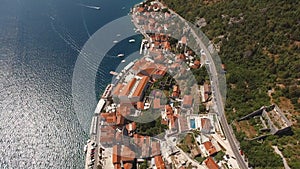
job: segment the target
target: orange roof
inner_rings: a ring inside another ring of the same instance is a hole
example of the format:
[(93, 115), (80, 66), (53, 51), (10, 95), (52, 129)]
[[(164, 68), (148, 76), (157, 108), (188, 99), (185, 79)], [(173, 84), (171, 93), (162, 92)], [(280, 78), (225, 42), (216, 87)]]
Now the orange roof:
[(199, 60), (195, 60), (194, 63), (195, 64), (191, 67), (194, 69), (198, 69), (199, 68), (201, 64)]
[(126, 163), (123, 165), (124, 169), (132, 169), (133, 168), (133, 164), (131, 163)]
[(144, 9), (143, 7), (139, 7), (138, 6), (137, 11), (141, 13), (142, 11), (143, 13)]
[(201, 123), (202, 129), (209, 130), (210, 130), (211, 126), (210, 119), (205, 118), (201, 118)]
[(208, 157), (205, 161), (205, 163), (208, 168), (209, 169), (219, 169), (219, 167), (211, 157)]
[(191, 95), (185, 95), (183, 99), (183, 106), (186, 106), (191, 107), (193, 102), (193, 96)]
[(122, 146), (121, 155), (121, 160), (125, 162), (128, 161), (134, 161), (135, 156), (135, 152), (133, 152), (130, 148), (126, 146)]
[(109, 126), (104, 126), (102, 127), (101, 128), (101, 133), (100, 137), (101, 143), (105, 145), (106, 144), (112, 144), (114, 141), (115, 133), (115, 129), (113, 127)]
[(146, 76), (144, 76), (140, 81), (134, 93), (133, 92), (133, 96), (135, 96), (140, 97), (142, 93), (142, 92), (144, 89), (150, 78)]
[(162, 157), (163, 156), (155, 156), (155, 164), (157, 168), (158, 169), (165, 169), (165, 165), (163, 160)]
[(112, 91), (112, 95), (116, 95), (115, 96), (119, 95), (120, 91), (120, 89), (124, 86), (120, 83), (118, 83), (114, 88), (113, 93)]
[(167, 115), (169, 114), (173, 114), (173, 110), (171, 106), (170, 105), (166, 105), (165, 107)]
[(134, 85), (137, 79), (135, 78), (134, 78), (129, 82), (128, 83), (125, 87), (124, 86), (120, 95), (123, 96), (127, 96)]
[(119, 152), (119, 145), (114, 145), (113, 148), (113, 155), (112, 160), (113, 164), (119, 163), (120, 161), (120, 156), (118, 156)]
[(128, 147), (124, 145), (114, 145), (113, 148), (113, 155), (112, 160), (113, 164), (120, 164), (121, 161), (126, 162), (130, 162), (134, 161), (135, 156), (135, 152), (134, 152)]
[(210, 141), (205, 142), (203, 143), (205, 148), (209, 153), (209, 155), (213, 155), (213, 154), (217, 153), (217, 151), (215, 147), (214, 147)]
[(176, 54), (176, 59), (184, 60), (186, 57), (184, 54), (178, 54), (177, 56)]
[(140, 110), (144, 110), (144, 102), (139, 101), (138, 103), (137, 101), (137, 109)]
[(179, 97), (180, 91), (179, 86), (178, 85), (174, 85), (173, 88), (172, 96), (175, 97)]
[(168, 42), (164, 42), (163, 44), (165, 49), (171, 49), (171, 45), (170, 42), (166, 41)]
[(120, 114), (118, 114), (117, 117), (116, 121), (116, 125), (123, 125), (124, 124), (124, 120), (125, 120), (123, 116)]
[(105, 120), (107, 123), (115, 123), (116, 121), (116, 117), (115, 113), (101, 113), (101, 115)]

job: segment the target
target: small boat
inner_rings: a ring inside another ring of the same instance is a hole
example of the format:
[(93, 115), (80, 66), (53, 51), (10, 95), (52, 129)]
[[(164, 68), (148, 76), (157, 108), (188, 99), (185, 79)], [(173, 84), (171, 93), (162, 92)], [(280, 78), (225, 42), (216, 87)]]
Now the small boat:
[(135, 39), (131, 39), (130, 38), (129, 43), (134, 43), (135, 41)]
[(118, 73), (113, 71), (110, 71), (110, 74), (116, 76), (118, 75)]
[(118, 43), (118, 41), (116, 40), (114, 41), (112, 42), (114, 43)]
[(116, 56), (120, 57), (123, 57), (125, 55), (121, 53)]
[(124, 63), (127, 61), (125, 60), (120, 61), (123, 63)]
[(84, 148), (84, 152), (87, 152), (87, 145), (85, 145)]
[(120, 34), (115, 35), (118, 37), (119, 37), (122, 35)]

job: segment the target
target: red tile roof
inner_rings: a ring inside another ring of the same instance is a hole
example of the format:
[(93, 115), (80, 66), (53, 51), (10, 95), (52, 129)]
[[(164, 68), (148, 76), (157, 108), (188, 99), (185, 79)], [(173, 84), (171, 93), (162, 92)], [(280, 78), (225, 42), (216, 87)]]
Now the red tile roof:
[(124, 162), (133, 162), (135, 158), (135, 152), (134, 152), (128, 147), (124, 145), (114, 145), (113, 148), (113, 154), (112, 161), (114, 165), (122, 163), (121, 162), (121, 161)]
[(165, 165), (163, 160), (162, 157), (163, 156), (155, 156), (155, 164), (157, 169), (165, 169)]
[(193, 103), (193, 96), (191, 95), (185, 95), (183, 99), (183, 106), (186, 107), (191, 107)]
[(124, 86), (121, 92), (120, 96), (127, 96), (130, 92), (132, 88), (136, 82), (136, 80), (138, 79), (134, 78), (129, 82), (128, 83), (125, 87)]
[(142, 92), (146, 86), (148, 82), (150, 79), (149, 77), (145, 76), (143, 76), (138, 85), (136, 89), (135, 90), (135, 91), (132, 96), (136, 97), (140, 97), (142, 93)]
[(115, 134), (115, 129), (111, 126), (105, 126), (101, 127), (101, 133), (100, 138), (101, 144), (105, 145), (110, 144), (112, 144), (114, 142)]
[(119, 83), (114, 87), (114, 89), (112, 93), (113, 96), (115, 96), (119, 95), (121, 88), (123, 88), (123, 84)]
[(139, 101), (138, 103), (137, 101), (137, 109), (140, 110), (144, 110), (144, 102)]
[(124, 169), (132, 169), (133, 168), (133, 164), (131, 163), (126, 163), (123, 165)]
[(202, 129), (207, 130), (205, 131), (210, 131), (212, 126), (211, 125), (210, 119), (205, 118), (201, 118), (201, 125)]
[(191, 67), (194, 69), (198, 69), (199, 68), (201, 64), (199, 60), (195, 60), (194, 63), (195, 64)]
[(217, 153), (217, 151), (215, 147), (214, 147), (210, 141), (205, 142), (203, 143), (206, 150), (208, 151), (209, 155), (213, 155), (213, 154)]
[(178, 85), (174, 85), (173, 88), (172, 96), (175, 97), (179, 97), (180, 91), (179, 86)]
[(209, 169), (219, 169), (219, 167), (212, 158), (213, 157), (208, 157), (205, 161), (205, 163), (208, 168)]

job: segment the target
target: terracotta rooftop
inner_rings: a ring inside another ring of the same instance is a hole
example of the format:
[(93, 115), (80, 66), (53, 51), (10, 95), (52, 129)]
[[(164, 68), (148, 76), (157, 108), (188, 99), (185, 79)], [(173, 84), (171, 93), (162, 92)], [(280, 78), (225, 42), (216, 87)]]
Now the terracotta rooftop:
[(215, 147), (214, 147), (210, 141), (205, 142), (203, 143), (205, 148), (209, 154), (209, 155), (213, 155), (213, 154), (217, 153), (217, 151)]
[(180, 91), (179, 86), (178, 85), (174, 85), (173, 88), (172, 96), (175, 97), (179, 97)]
[(144, 102), (139, 101), (138, 103), (137, 101), (137, 109), (140, 110), (144, 110)]
[(208, 168), (209, 169), (219, 169), (219, 167), (212, 158), (213, 157), (209, 157), (204, 161), (206, 165)]
[(150, 79), (149, 77), (145, 76), (143, 77), (142, 78), (139, 83), (136, 89), (135, 88), (135, 93), (134, 91), (133, 96), (135, 96), (140, 97), (145, 87)]
[(202, 130), (204, 130), (208, 132), (210, 131), (212, 126), (210, 120), (211, 119), (205, 118), (201, 118), (201, 124)]
[(128, 96), (128, 95), (130, 92), (132, 88), (136, 82), (136, 80), (138, 79), (134, 78), (129, 82), (128, 83), (126, 86), (124, 86), (120, 94), (120, 96)]
[(185, 95), (183, 99), (183, 106), (186, 107), (192, 107), (193, 101), (193, 96), (191, 95)]
[(128, 147), (124, 145), (114, 145), (113, 148), (113, 154), (112, 161), (115, 166), (115, 164), (119, 164), (122, 162), (120, 161), (125, 162), (133, 162), (135, 158), (135, 152), (134, 152)]
[(105, 122), (112, 124), (110, 123), (116, 123), (116, 114), (114, 113), (101, 113), (101, 117), (105, 120)]
[(165, 169), (165, 165), (163, 160), (162, 157), (163, 156), (155, 156), (155, 165), (157, 169)]
[(120, 91), (123, 87), (123, 84), (119, 83), (114, 87), (114, 89), (112, 93), (113, 96), (118, 96), (120, 92)]
[(123, 165), (124, 169), (132, 169), (133, 168), (133, 164), (131, 163), (126, 163)]
[(195, 60), (194, 63), (195, 64), (191, 67), (194, 69), (198, 69), (200, 67), (201, 63), (199, 60)]
[(115, 136), (115, 129), (113, 127), (109, 126), (102, 126), (101, 129), (101, 134), (100, 136), (101, 144), (105, 145), (109, 144), (113, 144)]
[(116, 125), (123, 125), (125, 121), (125, 119), (120, 112), (118, 112), (116, 118), (117, 116)]

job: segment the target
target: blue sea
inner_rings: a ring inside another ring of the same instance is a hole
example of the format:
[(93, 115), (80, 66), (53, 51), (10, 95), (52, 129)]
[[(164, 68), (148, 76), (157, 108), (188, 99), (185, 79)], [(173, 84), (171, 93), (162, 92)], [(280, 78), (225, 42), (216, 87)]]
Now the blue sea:
[[(83, 146), (89, 135), (89, 126), (97, 100), (107, 84), (111, 82), (112, 77), (108, 72), (124, 65), (130, 61), (140, 57), (136, 52), (139, 48), (140, 35), (122, 38), (123, 32), (118, 30), (119, 35), (112, 34), (108, 31), (105, 37), (98, 36), (108, 29), (100, 30), (112, 22), (128, 15), (130, 8), (141, 0), (38, 0), (0, 0), (0, 165), (0, 169), (12, 168), (16, 169), (31, 168), (84, 168)], [(96, 72), (93, 80), (85, 80), (83, 76), (73, 72), (82, 72), (89, 76), (89, 72)], [(85, 96), (85, 85), (93, 87), (87, 89), (94, 94)], [(114, 44), (110, 41), (106, 42), (102, 39), (115, 39), (121, 42)], [(101, 56), (101, 62), (93, 62), (94, 55)], [(137, 43), (131, 44), (127, 43), (129, 38), (135, 38)], [(111, 48), (102, 51), (102, 46), (107, 46), (106, 43), (110, 43)], [(129, 20), (125, 18), (120, 21), (128, 24), (133, 27)], [(121, 52), (125, 54), (124, 58), (117, 58), (116, 55)], [(93, 84), (85, 84), (80, 81), (87, 82), (93, 82)], [(120, 62), (123, 59), (127, 60), (125, 64)], [(96, 52), (90, 51), (92, 45)], [(98, 39), (99, 43), (95, 43), (94, 39)], [(81, 52), (85, 47), (88, 51)], [(100, 6), (100, 10), (93, 8)]]

